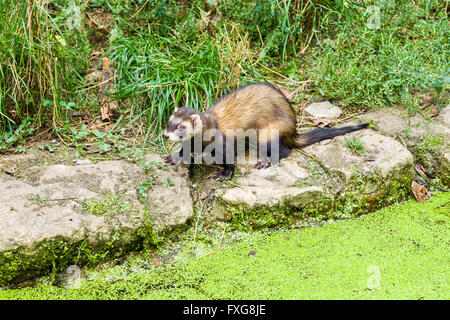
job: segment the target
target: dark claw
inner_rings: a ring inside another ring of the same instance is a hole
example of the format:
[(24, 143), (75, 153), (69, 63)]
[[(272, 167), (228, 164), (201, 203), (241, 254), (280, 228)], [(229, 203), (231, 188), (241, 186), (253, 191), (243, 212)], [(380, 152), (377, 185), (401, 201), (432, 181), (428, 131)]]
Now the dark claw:
[(217, 181), (222, 181), (226, 179), (231, 177), (232, 173), (233, 172), (219, 171), (213, 174), (213, 178)]
[(172, 158), (170, 154), (168, 155), (166, 155), (163, 159), (164, 162), (168, 164), (174, 165), (176, 163), (174, 163)]
[(269, 162), (267, 162), (260, 160), (259, 159), (255, 165), (255, 168), (260, 169), (267, 168), (271, 166), (271, 163)]

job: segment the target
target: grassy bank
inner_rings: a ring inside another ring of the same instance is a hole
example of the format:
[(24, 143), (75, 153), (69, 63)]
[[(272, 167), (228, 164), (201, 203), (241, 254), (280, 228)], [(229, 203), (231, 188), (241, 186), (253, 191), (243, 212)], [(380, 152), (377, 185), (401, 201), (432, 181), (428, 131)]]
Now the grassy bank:
[(66, 116), (65, 100), (72, 92), (74, 86), (80, 78), (81, 66), (86, 65), (81, 60), (77, 52), (77, 45), (68, 43), (64, 37), (62, 27), (53, 19), (43, 1), (36, 0), (25, 2), (6, 0), (0, 0), (0, 7), (0, 150), (20, 140), (21, 136), (32, 134), (35, 130), (45, 125), (57, 126)]
[[(296, 0), (210, 1), (195, 0), (182, 2), (173, 0), (155, 1), (127, 0), (102, 1), (34, 0), (24, 4), (8, 0), (1, 0), (0, 5), (0, 55), (2, 59), (0, 78), (0, 151), (21, 143), (25, 137), (37, 134), (39, 129), (45, 126), (68, 141), (73, 141), (84, 125), (93, 122), (100, 113), (99, 81), (87, 80), (102, 65), (89, 58), (91, 54), (109, 57), (113, 62), (115, 73), (113, 98), (118, 100), (119, 122), (103, 126), (102, 131), (119, 135), (125, 131), (143, 138), (143, 142), (163, 147), (160, 134), (173, 107), (184, 105), (202, 110), (224, 93), (240, 85), (260, 80), (281, 84), (298, 93), (294, 105), (325, 98), (338, 100), (346, 112), (389, 105), (416, 111), (421, 99), (420, 94), (426, 92), (434, 96), (439, 109), (448, 101), (449, 56), (448, 2), (440, 0), (363, 1)], [(86, 139), (95, 131), (88, 126)], [(79, 114), (85, 114), (81, 122)]]
[(0, 299), (450, 299), (448, 258), (450, 193), (443, 193), (422, 204), (412, 201), (390, 207), (362, 217), (313, 228), (263, 234), (254, 233), (238, 244), (231, 245), (223, 250), (184, 262), (156, 267), (150, 262), (142, 258), (107, 270), (91, 273), (89, 281), (83, 280), (77, 289), (68, 289), (42, 284), (36, 287), (19, 290), (0, 290)]

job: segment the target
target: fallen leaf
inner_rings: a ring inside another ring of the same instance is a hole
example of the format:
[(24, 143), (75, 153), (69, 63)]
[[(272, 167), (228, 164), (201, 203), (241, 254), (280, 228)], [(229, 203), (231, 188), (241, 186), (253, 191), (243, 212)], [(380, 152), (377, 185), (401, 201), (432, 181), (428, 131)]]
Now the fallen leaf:
[(434, 117), (438, 115), (439, 114), (439, 110), (435, 106), (431, 106), (428, 111), (426, 111), (424, 112), (430, 116), (430, 117)]
[(96, 21), (100, 19), (100, 16), (96, 16), (99, 14), (97, 13), (93, 13), (95, 14), (86, 14), (86, 16), (87, 16), (91, 26), (92, 26), (92, 28), (101, 33), (105, 35), (109, 34), (111, 28), (112, 27), (103, 25), (103, 23), (99, 21)]
[(431, 195), (425, 187), (426, 186), (421, 185), (414, 181), (413, 181), (411, 185), (413, 194), (419, 203), (422, 203), (432, 197), (431, 196)]
[(111, 120), (118, 117), (118, 107), (117, 103), (108, 97), (107, 94), (114, 93), (115, 89), (112, 83), (113, 78), (115, 72), (111, 65), (111, 61), (107, 57), (103, 57), (102, 60), (101, 85), (99, 87), (99, 91), (102, 97), (100, 109), (101, 109), (101, 118), (103, 121), (107, 120)]
[(103, 97), (105, 98), (102, 98), (100, 109), (101, 109), (101, 120), (103, 121), (107, 120), (111, 120), (114, 118), (116, 118), (112, 115), (116, 113), (115, 112), (114, 110), (117, 110), (117, 105), (116, 103), (111, 101), (108, 97)]
[(427, 94), (423, 93), (425, 94), (419, 94), (419, 96), (421, 96), (423, 98), (421, 104), (420, 102), (421, 109), (426, 108), (424, 107), (431, 106), (433, 104), (434, 100), (433, 96), (429, 95), (431, 94)]

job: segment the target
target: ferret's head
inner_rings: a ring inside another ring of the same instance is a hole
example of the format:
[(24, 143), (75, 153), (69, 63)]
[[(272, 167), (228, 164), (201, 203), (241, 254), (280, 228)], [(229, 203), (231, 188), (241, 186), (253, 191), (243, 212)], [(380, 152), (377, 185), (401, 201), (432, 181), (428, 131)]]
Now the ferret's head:
[(176, 108), (171, 116), (167, 127), (163, 134), (163, 137), (172, 141), (182, 141), (187, 140), (191, 138), (196, 134), (202, 132), (202, 121), (199, 112), (194, 109), (182, 107), (183, 108)]

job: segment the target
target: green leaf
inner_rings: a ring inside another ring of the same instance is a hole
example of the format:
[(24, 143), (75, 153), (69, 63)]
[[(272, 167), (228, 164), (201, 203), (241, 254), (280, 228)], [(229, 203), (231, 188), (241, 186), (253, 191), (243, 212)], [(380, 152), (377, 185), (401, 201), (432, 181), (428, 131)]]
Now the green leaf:
[(443, 88), (443, 83), (439, 81), (440, 82), (436, 82), (433, 86), (437, 93), (440, 94), (442, 92)]

